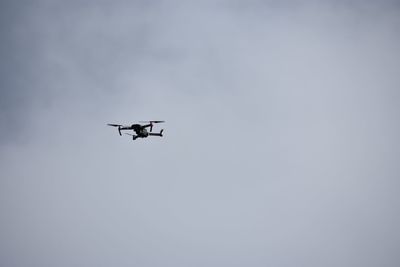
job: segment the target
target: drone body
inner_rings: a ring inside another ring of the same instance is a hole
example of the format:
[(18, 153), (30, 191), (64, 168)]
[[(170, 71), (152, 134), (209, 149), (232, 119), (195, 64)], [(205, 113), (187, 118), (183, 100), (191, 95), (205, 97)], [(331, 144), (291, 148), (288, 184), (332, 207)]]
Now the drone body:
[[(132, 130), (136, 134), (131, 134), (127, 133), (125, 134), (132, 136), (132, 139), (135, 140), (138, 138), (145, 138), (149, 136), (158, 136), (162, 137), (163, 135), (163, 129), (158, 133), (154, 133), (152, 132), (153, 126), (153, 124), (158, 123), (162, 123), (165, 121), (145, 121), (146, 124), (143, 125), (139, 124), (134, 124), (126, 126), (118, 124), (108, 124), (109, 126), (118, 127), (118, 129), (119, 135), (123, 135), (121, 133), (122, 130)], [(150, 130), (149, 132), (147, 129), (148, 127)]]

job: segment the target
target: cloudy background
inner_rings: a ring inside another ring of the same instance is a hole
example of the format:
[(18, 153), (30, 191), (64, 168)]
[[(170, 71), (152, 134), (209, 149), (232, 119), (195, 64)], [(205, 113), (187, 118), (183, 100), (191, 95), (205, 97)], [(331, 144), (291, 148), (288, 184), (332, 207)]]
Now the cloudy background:
[[(0, 266), (300, 266), (400, 266), (400, 90), (400, 6), (397, 1), (49, 1), (36, 1), (2, 1), (0, 5), (1, 52), (0, 69)], [(140, 139), (134, 142), (126, 136), (121, 137), (106, 123), (127, 123), (148, 119), (166, 119), (164, 138)]]

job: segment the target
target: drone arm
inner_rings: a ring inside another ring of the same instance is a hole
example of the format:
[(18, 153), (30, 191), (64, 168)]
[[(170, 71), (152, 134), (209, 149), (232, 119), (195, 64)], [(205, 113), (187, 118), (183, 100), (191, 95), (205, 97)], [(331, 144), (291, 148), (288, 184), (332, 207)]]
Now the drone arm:
[(131, 126), (120, 126), (119, 128), (118, 126), (118, 131), (120, 135), (122, 135), (121, 130), (133, 130), (135, 129)]
[(150, 132), (152, 132), (153, 124), (151, 121), (150, 123), (142, 126), (142, 128), (145, 128), (150, 127)]
[(147, 123), (145, 122), (150, 123), (142, 126), (144, 128), (150, 127), (150, 132), (152, 132), (154, 122), (155, 123), (162, 123), (166, 121), (156, 120), (152, 120), (150, 121), (140, 121), (143, 123)]
[(163, 128), (160, 132), (161, 133), (149, 133), (149, 136), (158, 136), (162, 137), (163, 135), (163, 130), (164, 132)]

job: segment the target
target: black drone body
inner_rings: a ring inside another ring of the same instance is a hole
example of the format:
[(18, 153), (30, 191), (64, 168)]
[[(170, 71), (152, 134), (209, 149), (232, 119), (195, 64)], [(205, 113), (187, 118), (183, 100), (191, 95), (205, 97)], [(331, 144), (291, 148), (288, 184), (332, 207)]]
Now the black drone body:
[[(143, 125), (139, 124), (134, 124), (126, 126), (118, 124), (108, 124), (109, 126), (118, 127), (118, 131), (120, 136), (121, 134), (122, 136), (121, 131), (126, 130), (133, 130), (135, 134), (131, 134), (127, 133), (125, 134), (132, 136), (132, 139), (135, 140), (138, 138), (145, 138), (149, 136), (158, 136), (162, 137), (163, 135), (163, 129), (158, 133), (154, 133), (152, 132), (153, 126), (153, 124), (158, 123), (162, 123), (165, 121), (145, 121), (146, 124)], [(149, 128), (149, 131), (146, 129)]]

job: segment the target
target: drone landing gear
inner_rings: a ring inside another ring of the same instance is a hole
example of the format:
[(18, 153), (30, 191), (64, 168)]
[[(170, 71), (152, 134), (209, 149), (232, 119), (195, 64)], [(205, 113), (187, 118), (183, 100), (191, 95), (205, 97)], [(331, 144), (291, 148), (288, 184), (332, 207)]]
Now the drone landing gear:
[(127, 135), (132, 136), (132, 139), (135, 140), (140, 136), (131, 134), (128, 133), (124, 133)]

